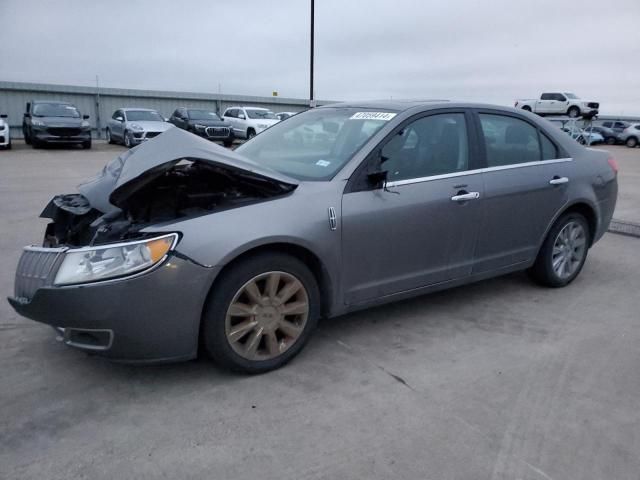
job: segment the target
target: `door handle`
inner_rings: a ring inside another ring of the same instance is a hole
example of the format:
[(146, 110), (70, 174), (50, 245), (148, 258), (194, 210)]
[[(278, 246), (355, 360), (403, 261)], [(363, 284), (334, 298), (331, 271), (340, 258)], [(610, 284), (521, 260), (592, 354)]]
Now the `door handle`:
[(457, 202), (464, 202), (466, 201), (478, 199), (480, 196), (479, 192), (472, 192), (466, 193), (458, 192), (460, 193), (456, 195), (451, 197), (451, 200)]
[(565, 177), (555, 177), (549, 181), (549, 184), (554, 185), (558, 185), (565, 184), (569, 183), (569, 178)]

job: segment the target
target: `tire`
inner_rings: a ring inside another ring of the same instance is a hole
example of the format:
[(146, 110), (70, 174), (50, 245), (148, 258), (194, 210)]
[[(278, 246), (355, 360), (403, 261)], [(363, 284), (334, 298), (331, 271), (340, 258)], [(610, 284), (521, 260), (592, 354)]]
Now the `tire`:
[[(234, 265), (217, 281), (212, 289), (203, 315), (201, 336), (206, 352), (219, 366), (231, 370), (254, 374), (266, 372), (281, 367), (298, 354), (308, 340), (317, 323), (320, 313), (320, 294), (315, 277), (303, 262), (289, 255), (278, 253), (265, 253), (251, 256)], [(272, 299), (277, 300), (285, 290), (296, 283), (298, 287), (293, 296), (280, 305), (271, 303)], [(289, 315), (287, 319), (278, 310), (286, 306), (300, 308), (300, 303), (305, 311)], [(257, 288), (261, 303), (255, 303), (247, 294), (246, 288), (252, 284)], [(231, 305), (237, 301), (243, 307), (239, 316), (228, 315)], [(268, 294), (270, 280), (275, 278), (275, 295)], [(236, 335), (235, 341), (228, 337), (234, 335), (234, 326)], [(238, 327), (245, 323), (247, 328)], [(252, 313), (246, 314), (248, 307)]]
[(105, 133), (106, 139), (108, 144), (114, 144), (115, 142), (111, 136), (111, 133), (109, 128), (107, 128)]
[(39, 149), (43, 147), (44, 145), (44, 143), (43, 143), (38, 140), (34, 138), (32, 138), (30, 142), (31, 145), (33, 149)]
[(131, 139), (130, 134), (129, 132), (125, 130), (123, 136), (124, 146), (126, 146), (128, 148), (132, 148), (132, 143)]
[(567, 112), (567, 115), (572, 118), (576, 118), (580, 116), (580, 110), (578, 107), (574, 106), (573, 106), (569, 108)]
[(92, 140), (89, 140), (82, 143), (82, 148), (85, 149), (91, 149), (92, 147)]
[(254, 129), (253, 128), (249, 128), (247, 131), (247, 137), (246, 135), (247, 140), (249, 140), (256, 136), (256, 133)]
[(30, 145), (31, 145), (31, 138), (28, 131), (29, 130), (23, 129), (23, 135), (25, 142), (25, 144)]
[(638, 144), (638, 139), (635, 137), (630, 137), (626, 139), (625, 145), (630, 148), (635, 148)]
[(527, 112), (532, 112), (532, 111), (531, 107), (527, 106), (525, 106), (521, 108), (523, 109), (521, 110), (529, 111)]
[[(555, 288), (564, 287), (573, 281), (581, 271), (586, 259), (592, 235), (585, 217), (577, 212), (569, 212), (558, 219), (550, 230), (539, 252), (534, 264), (528, 271), (531, 278), (538, 283), (545, 286)], [(575, 238), (571, 238), (574, 231), (578, 232)], [(568, 267), (567, 262), (561, 259), (570, 258)]]
[(10, 140), (9, 141), (9, 142), (7, 146), (6, 147), (7, 150), (11, 150), (12, 148), (12, 144)]
[(582, 145), (585, 145), (587, 143), (584, 137), (582, 136), (580, 136), (575, 140)]
[(616, 138), (614, 137), (607, 137), (605, 140), (606, 144), (609, 145), (615, 145), (616, 143)]

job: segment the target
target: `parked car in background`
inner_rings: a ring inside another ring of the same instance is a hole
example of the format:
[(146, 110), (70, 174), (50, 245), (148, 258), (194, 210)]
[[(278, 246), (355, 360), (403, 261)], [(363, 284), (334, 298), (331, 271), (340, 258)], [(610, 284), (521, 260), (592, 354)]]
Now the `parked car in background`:
[(279, 112), (275, 114), (278, 119), (282, 121), (293, 116), (299, 112)]
[(607, 121), (609, 120), (601, 122), (601, 126), (602, 126), (606, 128), (610, 128), (612, 130), (617, 134), (619, 134), (623, 132), (626, 128), (630, 126), (630, 123), (625, 121)]
[[(46, 228), (43, 247), (25, 247), (17, 267), (14, 295), (8, 301), (20, 315), (55, 327), (67, 345), (116, 360), (143, 362), (188, 360), (204, 350), (223, 367), (257, 374), (282, 366), (303, 348), (321, 316), (328, 317), (527, 269), (534, 280), (548, 287), (565, 287), (579, 275), (592, 245), (607, 231), (617, 200), (617, 164), (608, 152), (584, 148), (543, 120), (506, 107), (460, 103), (386, 102), (340, 103), (311, 109), (272, 127), (232, 152), (177, 128), (111, 161), (96, 178), (79, 186), (79, 193), (55, 196), (41, 215), (53, 219)], [(326, 129), (325, 141), (307, 146), (298, 144), (294, 131)]]
[(7, 149), (11, 149), (11, 142), (10, 129), (6, 114), (0, 114), (0, 148)]
[(88, 121), (90, 115), (82, 115), (74, 105), (67, 102), (39, 100), (27, 102), (22, 127), (25, 142), (36, 148), (49, 144), (81, 144), (83, 148), (88, 149), (92, 147), (91, 134), (91, 127)]
[(252, 107), (231, 107), (226, 109), (223, 115), (224, 120), (232, 126), (235, 137), (245, 139), (249, 139), (280, 121), (272, 111), (264, 108)]
[(604, 137), (596, 132), (588, 132), (580, 128), (564, 127), (561, 129), (570, 136), (580, 144), (583, 145), (593, 145), (601, 143), (604, 143)]
[(174, 126), (166, 121), (164, 117), (155, 110), (151, 109), (135, 108), (121, 108), (116, 110), (108, 121), (106, 129), (106, 138), (109, 143), (121, 143), (130, 148), (147, 140), (153, 138)]
[(614, 145), (619, 142), (619, 135), (613, 129), (602, 126), (590, 126), (586, 128), (585, 127), (585, 131), (589, 133), (596, 133), (602, 136), (604, 143), (610, 145)]
[(620, 135), (620, 141), (624, 143), (627, 147), (634, 148), (640, 144), (640, 123), (635, 123), (627, 127)]
[(201, 109), (180, 107), (175, 110), (168, 121), (177, 127), (191, 132), (209, 140), (223, 143), (225, 147), (229, 147), (233, 144), (234, 138), (234, 134), (230, 123), (223, 121), (216, 113), (205, 109)]
[(598, 114), (599, 103), (583, 101), (573, 93), (563, 92), (565, 93), (543, 93), (539, 99), (526, 99), (516, 100), (514, 107), (518, 108), (541, 115), (568, 115), (569, 117), (576, 118), (581, 116), (587, 118), (591, 118)]

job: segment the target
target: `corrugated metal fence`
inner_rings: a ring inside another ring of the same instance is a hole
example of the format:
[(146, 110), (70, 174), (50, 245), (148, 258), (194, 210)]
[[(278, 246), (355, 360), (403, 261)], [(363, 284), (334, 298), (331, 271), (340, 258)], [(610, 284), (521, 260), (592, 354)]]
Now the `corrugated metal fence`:
[[(84, 114), (90, 115), (90, 121), (94, 130), (94, 135), (104, 139), (104, 129), (107, 121), (117, 108), (126, 107), (153, 108), (166, 117), (170, 116), (177, 107), (197, 107), (210, 109), (222, 113), (227, 107), (238, 105), (265, 107), (277, 112), (284, 111), (301, 111), (308, 108), (309, 100), (303, 99), (201, 93), (103, 88), (63, 85), (10, 82), (0, 82), (0, 113), (7, 114), (13, 138), (22, 138), (21, 126), (26, 102), (33, 100), (58, 100), (71, 102)], [(332, 103), (327, 101), (319, 101), (317, 105)]]

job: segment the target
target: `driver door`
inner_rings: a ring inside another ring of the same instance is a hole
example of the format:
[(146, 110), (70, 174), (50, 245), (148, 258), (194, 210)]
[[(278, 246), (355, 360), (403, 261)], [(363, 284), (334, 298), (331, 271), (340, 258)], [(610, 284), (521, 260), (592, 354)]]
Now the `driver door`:
[[(468, 276), (471, 272), (474, 260), (474, 253), (480, 222), (480, 204), (483, 194), (482, 176), (477, 169), (476, 143), (469, 140), (474, 137), (467, 125), (472, 125), (470, 114), (462, 110), (451, 110), (415, 117), (401, 125), (374, 150), (365, 167), (358, 170), (343, 195), (342, 210), (343, 274), (346, 304), (365, 303), (373, 299)], [(358, 177), (373, 169), (381, 169), (387, 172), (387, 187), (359, 181)]]

